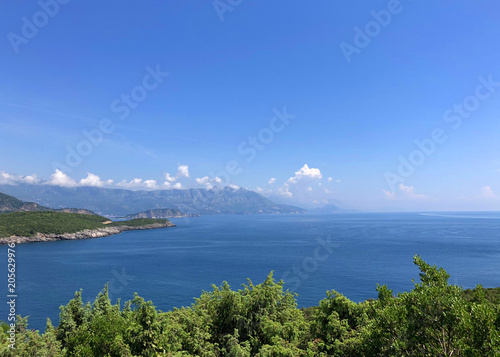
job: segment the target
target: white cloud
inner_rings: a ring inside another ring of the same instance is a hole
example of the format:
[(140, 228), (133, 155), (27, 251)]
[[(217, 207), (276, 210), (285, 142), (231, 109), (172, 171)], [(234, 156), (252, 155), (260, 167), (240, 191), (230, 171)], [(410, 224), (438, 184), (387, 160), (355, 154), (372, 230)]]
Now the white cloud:
[(78, 183), (73, 179), (61, 171), (57, 169), (56, 169), (54, 173), (52, 174), (50, 178), (45, 184), (50, 185), (65, 187), (77, 187)]
[(122, 187), (127, 188), (138, 188), (143, 187), (143, 179), (137, 178), (135, 178), (129, 182), (125, 180), (123, 180), (116, 185)]
[(145, 183), (143, 184), (147, 187), (145, 188), (154, 189), (158, 188), (157, 183), (157, 181), (155, 180), (147, 180), (143, 182)]
[(256, 187), (256, 192), (259, 192), (260, 193), (264, 191), (261, 187)]
[(398, 192), (392, 192), (384, 190), (383, 191), (384, 194), (386, 199), (393, 200), (424, 200), (429, 198), (429, 197), (423, 194), (419, 194), (415, 192), (415, 190), (413, 186), (405, 186), (405, 185), (401, 183), (398, 188)]
[(334, 182), (338, 183), (341, 183), (341, 179), (338, 179)]
[(165, 178), (166, 182), (167, 182), (171, 183), (176, 181), (177, 179), (176, 177), (172, 177), (168, 172), (165, 174)]
[(180, 165), (179, 163), (176, 175), (174, 176), (167, 172), (165, 174), (165, 180), (163, 184), (164, 187), (169, 188), (175, 188), (182, 187), (182, 185), (173, 185), (174, 182), (181, 178), (189, 178), (190, 176), (189, 171), (189, 167), (186, 165)]
[[(188, 167), (180, 165), (177, 173), (176, 177), (171, 176), (168, 172), (165, 175), (165, 182), (162, 184), (167, 188), (177, 188), (183, 185), (173, 185), (177, 180), (178, 178), (183, 177), (189, 177)], [(187, 176), (184, 175), (187, 174)]]
[(19, 182), (18, 177), (8, 173), (2, 172), (0, 174), (0, 184), (14, 184), (18, 182)]
[(482, 187), (481, 191), (484, 198), (495, 198), (496, 196), (496, 195), (493, 190), (490, 186), (484, 186), (486, 187)]
[(133, 180), (129, 181), (123, 180), (116, 185), (127, 189), (156, 189), (158, 188), (156, 180), (144, 180), (140, 178), (134, 178)]
[(177, 178), (181, 178), (183, 177), (188, 178), (190, 177), (189, 170), (188, 166), (186, 165), (178, 165)]
[(210, 178), (209, 176), (205, 176), (201, 178), (197, 178), (195, 179), (197, 183), (197, 184), (201, 185), (205, 185), (210, 182)]
[(238, 186), (233, 184), (229, 184), (228, 187), (232, 188), (234, 190), (238, 190), (241, 188)]
[(204, 177), (195, 179), (196, 183), (199, 185), (205, 186), (205, 188), (210, 189), (211, 189), (218, 184), (219, 184), (223, 181), (219, 177), (211, 178), (208, 176), (204, 176)]
[(98, 176), (94, 174), (90, 173), (88, 173), (86, 178), (82, 179), (79, 181), (79, 185), (84, 186), (102, 187), (106, 185), (111, 185), (113, 182), (113, 180), (108, 180), (104, 181)]
[(293, 198), (293, 195), (291, 191), (290, 193), (290, 186), (286, 181), (279, 189), (279, 194), (286, 197)]
[(172, 186), (174, 189), (182, 189), (183, 187), (181, 183), (180, 182), (178, 182), (176, 183)]
[(327, 194), (333, 193), (331, 191), (326, 188), (324, 188), (324, 192)]
[(25, 176), (17, 176), (2, 172), (0, 172), (0, 184), (15, 184), (19, 183), (40, 184), (64, 187), (72, 187), (87, 186), (100, 187), (113, 184), (113, 180), (103, 180), (98, 176), (88, 172), (86, 179), (85, 177), (78, 182), (57, 168), (47, 181), (41, 181), (36, 174)]
[(301, 169), (295, 172), (295, 176), (290, 178), (288, 181), (292, 183), (296, 183), (302, 179), (304, 178), (315, 179), (322, 179), (322, 175), (319, 169), (317, 168), (310, 168), (306, 163)]
[(311, 168), (305, 163), (304, 166), (294, 173), (296, 174), (289, 178), (278, 190), (279, 194), (286, 197), (309, 201), (312, 200), (310, 191), (313, 191), (311, 185), (316, 184), (321, 186), (321, 182), (319, 182), (323, 177), (319, 168)]
[(328, 177), (328, 182), (332, 182), (333, 180), (333, 178), (332, 177)]
[(276, 178), (271, 178), (268, 182), (268, 184), (272, 184), (276, 182)]
[(20, 183), (35, 184), (40, 183), (40, 178), (39, 180), (36, 174), (35, 174), (28, 176), (17, 176), (4, 172), (0, 172), (0, 184), (4, 184), (13, 185)]
[(31, 184), (35, 184), (40, 183), (40, 179), (38, 178), (36, 174), (32, 175), (26, 176), (21, 180), (25, 183)]

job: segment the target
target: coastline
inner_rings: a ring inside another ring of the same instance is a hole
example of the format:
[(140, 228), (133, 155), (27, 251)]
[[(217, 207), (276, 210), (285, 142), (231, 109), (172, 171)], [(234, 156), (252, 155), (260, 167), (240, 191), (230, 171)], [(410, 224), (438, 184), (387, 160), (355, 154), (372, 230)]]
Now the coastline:
[(36, 242), (42, 242), (66, 240), (74, 240), (85, 239), (100, 238), (109, 236), (119, 234), (125, 231), (155, 229), (171, 227), (175, 227), (176, 225), (169, 222), (165, 223), (157, 223), (141, 226), (120, 226), (106, 227), (94, 229), (89, 229), (73, 233), (53, 234), (45, 234), (37, 233), (32, 236), (18, 236), (4, 237), (0, 238), (0, 245), (10, 244), (8, 243), (22, 244)]

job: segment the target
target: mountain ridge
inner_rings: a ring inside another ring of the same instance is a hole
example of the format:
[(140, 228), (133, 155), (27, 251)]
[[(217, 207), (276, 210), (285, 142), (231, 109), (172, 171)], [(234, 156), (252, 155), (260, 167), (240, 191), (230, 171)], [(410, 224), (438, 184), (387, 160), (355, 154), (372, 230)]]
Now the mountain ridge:
[(0, 191), (27, 201), (33, 201), (38, 204), (54, 208), (78, 207), (92, 211), (102, 215), (122, 217), (128, 215), (153, 209), (161, 209), (167, 207), (179, 210), (187, 214), (200, 214), (204, 215), (221, 214), (290, 214), (305, 213), (305, 210), (299, 207), (281, 204), (277, 204), (255, 192), (241, 188), (217, 187), (210, 189), (203, 189), (199, 188), (145, 191), (145, 190), (136, 191), (94, 187), (76, 187), (72, 188), (46, 185), (19, 184), (17, 185), (0, 185)]
[(0, 192), (0, 213), (16, 212), (23, 211), (49, 211), (52, 209), (45, 207), (33, 202), (24, 202), (10, 195)]
[(0, 192), (0, 213), (23, 212), (49, 211), (53, 212), (70, 213), (76, 213), (90, 215), (97, 215), (91, 211), (86, 209), (72, 208), (65, 208), (55, 209), (43, 206), (38, 204), (34, 202), (25, 202), (17, 198), (7, 194)]

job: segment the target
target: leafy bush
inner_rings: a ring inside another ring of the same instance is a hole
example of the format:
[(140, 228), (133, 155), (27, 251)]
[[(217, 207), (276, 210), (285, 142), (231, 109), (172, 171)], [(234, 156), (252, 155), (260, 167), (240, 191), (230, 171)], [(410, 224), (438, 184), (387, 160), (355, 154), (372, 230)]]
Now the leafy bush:
[[(250, 281), (238, 291), (233, 291), (227, 283), (201, 295), (190, 307), (165, 312), (157, 311), (152, 302), (147, 302), (136, 294), (132, 300), (121, 306), (120, 301), (113, 305), (109, 298), (106, 286), (93, 303), (83, 303), (80, 292), (65, 306), (61, 307), (59, 326), (54, 329), (49, 320), (44, 334), (27, 329), (27, 319), (18, 317), (16, 326), (17, 342), (15, 352), (8, 348), (7, 334), (0, 335), (0, 355), (5, 356), (202, 356), (257, 356), (261, 357), (334, 356), (500, 356), (499, 306), (486, 299), (482, 286), (465, 293), (460, 287), (448, 284), (448, 274), (441, 268), (431, 266), (416, 255), (414, 262), (421, 271), (420, 280), (412, 291), (395, 295), (385, 286), (378, 286), (379, 299), (356, 304), (334, 290), (330, 291), (317, 307), (298, 310), (294, 294), (283, 290), (283, 282), (275, 282), (271, 273), (263, 283), (255, 285)], [(8, 328), (5, 323), (3, 328), (6, 332)]]

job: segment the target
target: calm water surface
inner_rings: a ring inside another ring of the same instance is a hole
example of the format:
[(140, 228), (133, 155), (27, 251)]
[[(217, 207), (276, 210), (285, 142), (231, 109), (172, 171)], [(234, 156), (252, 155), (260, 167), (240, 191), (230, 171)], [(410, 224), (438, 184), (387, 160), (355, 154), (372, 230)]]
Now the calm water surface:
[[(285, 287), (297, 291), (299, 307), (315, 305), (325, 296), (326, 290), (335, 289), (356, 302), (376, 297), (376, 283), (385, 284), (395, 291), (407, 291), (413, 287), (412, 278), (418, 279), (418, 271), (412, 263), (413, 254), (419, 254), (429, 263), (444, 267), (451, 275), (450, 282), (468, 288), (481, 284), (486, 287), (500, 287), (500, 213), (454, 213), (432, 214), (404, 213), (376, 213), (368, 214), (355, 213), (320, 216), (308, 215), (212, 216), (172, 219), (178, 227), (157, 230), (125, 232), (119, 235), (98, 239), (25, 244), (17, 246), (17, 313), (29, 317), (30, 328), (44, 329), (47, 316), (57, 325), (60, 305), (67, 304), (77, 290), (83, 289), (83, 301), (92, 301), (108, 281), (112, 299), (131, 300), (135, 291), (147, 300), (152, 300), (158, 309), (165, 311), (174, 307), (187, 306), (205, 290), (211, 290), (211, 284), (220, 285), (225, 279), (236, 290), (249, 278), (255, 283), (261, 283), (272, 270), (276, 279), (285, 278)], [(7, 273), (7, 246), (0, 246), (0, 264)], [(0, 305), (0, 320), (5, 320), (8, 312), (6, 303)], [(7, 278), (5, 273), (2, 291), (7, 302)]]

